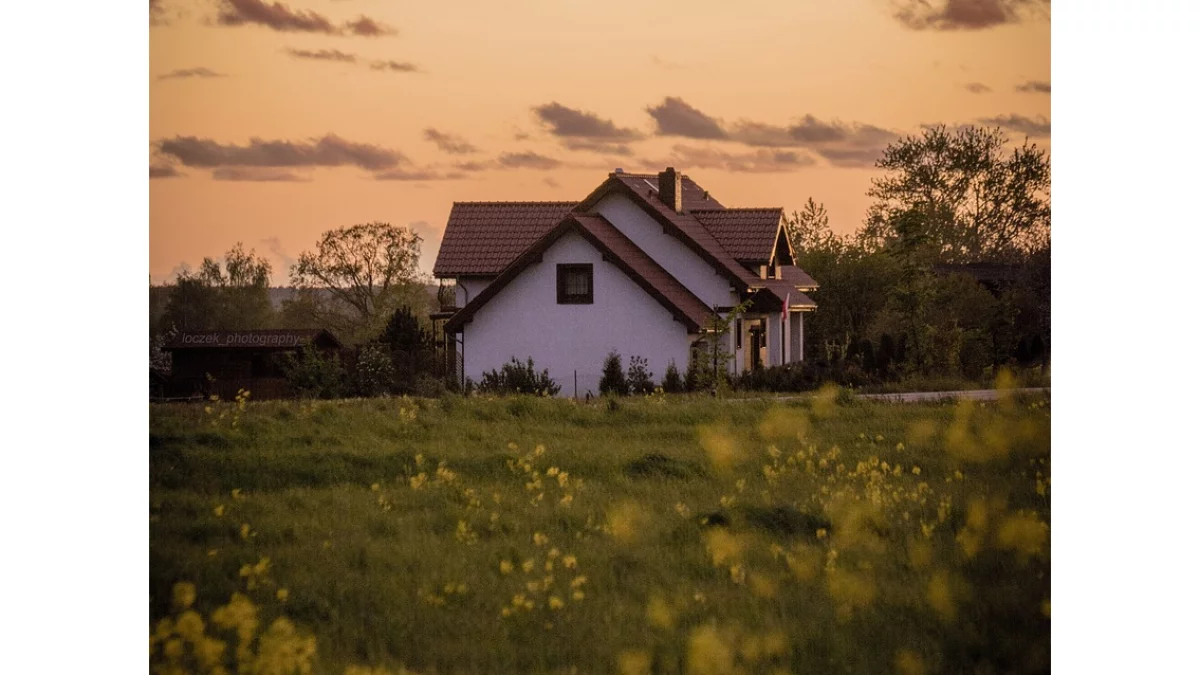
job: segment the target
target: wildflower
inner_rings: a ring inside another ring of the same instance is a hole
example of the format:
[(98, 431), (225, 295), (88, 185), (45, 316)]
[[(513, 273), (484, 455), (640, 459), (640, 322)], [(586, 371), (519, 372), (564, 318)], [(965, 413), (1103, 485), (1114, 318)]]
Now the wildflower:
[(585, 594), (579, 590), (575, 590), (572, 594), (572, 599), (576, 601), (581, 601), (585, 598)]
[(878, 433), (875, 437), (875, 442), (881, 442), (884, 440), (884, 436)]
[(687, 505), (682, 502), (680, 502), (675, 505), (675, 509), (678, 514), (682, 517), (686, 518), (690, 516), (690, 509)]
[(513, 571), (513, 566), (511, 562), (507, 560), (502, 560), (499, 565), (499, 569), (502, 575), (507, 575)]
[(236, 500), (240, 498), (241, 493), (241, 489), (240, 488), (236, 488), (231, 490), (231, 494), (232, 498)]
[(379, 491), (380, 489), (380, 484), (378, 483), (373, 483), (370, 487), (371, 492), (372, 491)]
[(240, 528), (240, 535), (242, 539), (248, 539), (251, 535), (251, 528), (247, 523), (243, 523)]
[(196, 592), (194, 584), (187, 582), (179, 582), (174, 585), (172, 589), (172, 601), (174, 606), (179, 610), (185, 610), (191, 607), (196, 598)]
[(533, 536), (533, 543), (537, 546), (543, 546), (549, 542), (549, 539), (543, 534), (539, 532), (535, 532)]
[(579, 575), (570, 582), (570, 586), (573, 588), (578, 588), (584, 585), (587, 581), (587, 577), (583, 575)]
[(287, 588), (281, 588), (276, 591), (276, 598), (281, 602), (286, 602), (289, 596), (289, 592)]
[(531, 559), (526, 559), (522, 564), (522, 568), (525, 573), (528, 573), (532, 571), (534, 566), (534, 561)]
[(920, 467), (916, 465), (915, 464), (912, 468), (912, 474), (915, 475), (920, 475), (921, 471)]
[(563, 566), (568, 569), (575, 569), (577, 565), (577, 561), (576, 556), (572, 554), (567, 554), (569, 555), (564, 556), (562, 562)]
[(224, 505), (217, 505), (213, 511), (215, 516), (219, 518), (223, 516), (225, 511)]
[(816, 535), (818, 539), (825, 539), (828, 533), (826, 528), (820, 528), (816, 531)]
[(552, 560), (555, 559), (561, 555), (560, 550), (556, 547), (550, 549), (547, 553), (547, 557)]
[(554, 610), (558, 610), (562, 608), (565, 603), (556, 595), (551, 595), (548, 600), (548, 605), (550, 609)]
[(650, 652), (644, 649), (636, 650), (628, 649), (623, 651), (619, 654), (617, 659), (618, 671), (621, 675), (650, 675), (652, 671), (652, 666), (653, 660)]

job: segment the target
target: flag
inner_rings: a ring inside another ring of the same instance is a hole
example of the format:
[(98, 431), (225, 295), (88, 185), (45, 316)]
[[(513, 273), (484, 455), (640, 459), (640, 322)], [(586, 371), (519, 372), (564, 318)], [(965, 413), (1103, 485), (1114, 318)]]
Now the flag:
[(788, 314), (788, 309), (790, 302), (790, 290), (784, 300), (781, 312), (781, 320), (786, 321)]

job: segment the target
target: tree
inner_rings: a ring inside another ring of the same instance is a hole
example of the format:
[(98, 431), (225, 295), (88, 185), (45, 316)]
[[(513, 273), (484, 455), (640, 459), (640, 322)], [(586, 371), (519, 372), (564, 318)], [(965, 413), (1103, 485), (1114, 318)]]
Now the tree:
[(327, 291), (333, 303), (315, 303), (313, 310), (327, 324), (350, 337), (362, 337), (377, 332), (379, 323), (396, 308), (405, 304), (413, 304), (425, 291), (419, 283), (417, 265), (420, 254), (421, 237), (407, 228), (380, 222), (372, 222), (329, 230), (317, 242), (316, 250), (303, 252), (291, 270), (291, 283), (298, 289), (318, 289)]
[(653, 373), (647, 370), (648, 361), (644, 358), (636, 355), (630, 355), (626, 376), (626, 382), (629, 394), (642, 395), (653, 393), (655, 388), (653, 377)]
[(840, 243), (837, 236), (832, 233), (829, 224), (829, 218), (823, 203), (818, 204), (810, 196), (800, 212), (793, 211), (791, 217), (785, 217), (785, 230), (793, 248), (797, 251), (816, 249), (829, 249)]
[(602, 395), (612, 394), (619, 396), (625, 396), (630, 392), (622, 365), (620, 355), (614, 351), (608, 354), (602, 368), (602, 377), (599, 383), (599, 390)]
[(895, 229), (896, 214), (919, 207), (930, 241), (934, 242), (937, 262), (952, 263), (1015, 261), (1048, 243), (1050, 223), (1050, 165), (1046, 153), (1026, 140), (1021, 146), (1005, 150), (1009, 140), (1000, 130), (969, 126), (951, 132), (944, 125), (927, 128), (920, 137), (908, 136), (888, 146), (875, 166), (887, 172), (883, 177), (872, 179), (868, 195), (875, 199), (859, 239), (870, 249), (885, 247), (900, 235)]
[(270, 278), (272, 267), (266, 258), (257, 255), (253, 248), (247, 253), (240, 241), (220, 261), (205, 257), (197, 273), (186, 270), (179, 274), (174, 283), (168, 287), (166, 303), (160, 322), (162, 331), (171, 328), (186, 331), (229, 330), (246, 330), (266, 327), (271, 324), (273, 312), (269, 294)]
[(696, 341), (688, 371), (687, 376), (689, 389), (708, 388), (714, 396), (729, 383), (729, 365), (733, 357), (728, 348), (728, 335), (737, 318), (746, 312), (753, 303), (753, 298), (747, 298), (722, 317), (715, 306), (708, 325), (704, 329), (704, 336)]

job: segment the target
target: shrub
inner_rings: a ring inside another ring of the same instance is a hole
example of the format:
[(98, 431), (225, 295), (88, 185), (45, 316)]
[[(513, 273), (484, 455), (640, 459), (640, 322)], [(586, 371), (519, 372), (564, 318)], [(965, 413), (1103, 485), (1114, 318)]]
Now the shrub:
[(668, 393), (680, 393), (684, 391), (684, 383), (675, 364), (673, 359), (667, 367), (662, 386), (663, 390)]
[(353, 384), (356, 395), (366, 397), (380, 396), (388, 393), (394, 378), (394, 369), (392, 360), (382, 347), (375, 345), (366, 345), (360, 349), (353, 373)]
[(627, 390), (630, 394), (639, 395), (644, 395), (653, 393), (655, 386), (653, 380), (653, 374), (647, 370), (647, 359), (635, 355), (630, 357), (626, 379)]
[(514, 356), (510, 363), (503, 365), (499, 371), (495, 370), (484, 373), (477, 389), (482, 393), (505, 394), (530, 394), (546, 396), (558, 395), (561, 387), (548, 376), (548, 369), (543, 369), (540, 373), (535, 370), (532, 358), (522, 365)]
[(285, 357), (284, 366), (285, 376), (292, 390), (300, 396), (329, 399), (338, 397), (343, 394), (345, 382), (345, 372), (339, 359), (335, 356), (326, 357), (312, 346), (307, 345), (299, 358), (290, 353)]
[(602, 395), (610, 394), (622, 396), (626, 395), (629, 389), (622, 366), (620, 356), (615, 351), (609, 353), (604, 362), (602, 377), (599, 384), (599, 390)]

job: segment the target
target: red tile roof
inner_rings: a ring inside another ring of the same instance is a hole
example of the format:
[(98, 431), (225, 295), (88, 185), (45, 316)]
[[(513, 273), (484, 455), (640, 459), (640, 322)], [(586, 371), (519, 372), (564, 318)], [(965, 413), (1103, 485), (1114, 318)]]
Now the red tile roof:
[(696, 332), (708, 322), (712, 310), (607, 220), (597, 215), (573, 214), (558, 224), (529, 247), (490, 284), (446, 323), (445, 332), (456, 333), (480, 309), (526, 268), (541, 259), (541, 254), (560, 238), (570, 232), (577, 232), (608, 256), (609, 260), (669, 311), (688, 328), (689, 332)]
[(724, 209), (698, 209), (690, 212), (715, 237), (722, 247), (739, 262), (765, 264), (771, 259), (783, 214), (783, 208), (728, 208)]
[(577, 203), (573, 202), (455, 202), (452, 208), (433, 271), (435, 277), (444, 278), (462, 276), (495, 276), (511, 263), (527, 248), (557, 225)]
[(819, 288), (819, 283), (799, 267), (792, 265), (781, 266), (782, 280), (793, 286), (809, 290)]
[(801, 307), (813, 309), (817, 307), (816, 303), (808, 296), (786, 280), (769, 279), (764, 281), (766, 288), (772, 291), (774, 295), (778, 296), (778, 302), (782, 303), (786, 299), (791, 307)]

